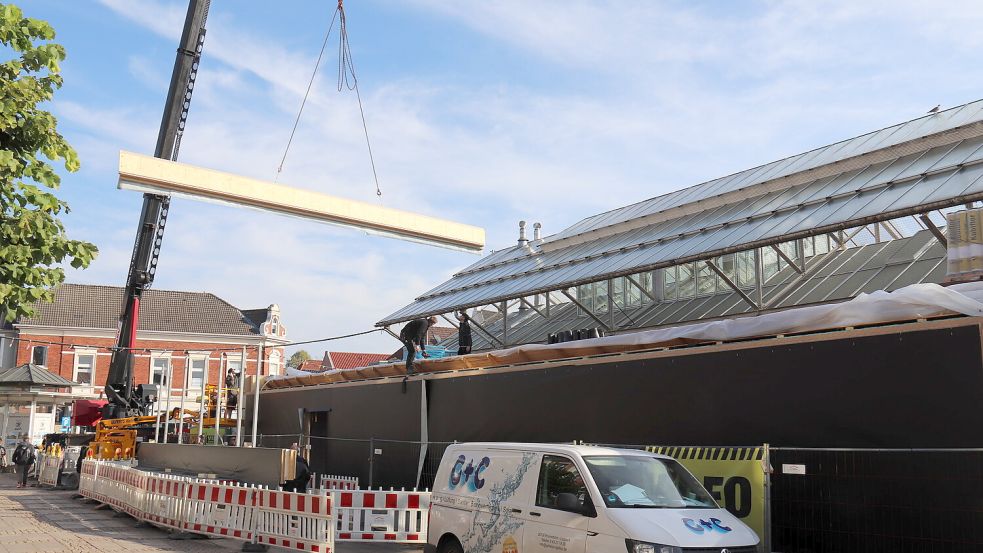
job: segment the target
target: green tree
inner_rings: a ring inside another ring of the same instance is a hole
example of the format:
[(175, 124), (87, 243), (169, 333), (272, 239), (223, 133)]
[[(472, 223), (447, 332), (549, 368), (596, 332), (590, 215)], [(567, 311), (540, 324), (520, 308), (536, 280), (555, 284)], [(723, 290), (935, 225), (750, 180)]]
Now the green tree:
[(13, 57), (0, 63), (0, 311), (11, 321), (22, 315), (32, 315), (32, 304), (39, 300), (53, 301), (53, 288), (64, 281), (65, 275), (61, 265), (66, 262), (76, 268), (86, 268), (97, 254), (97, 248), (91, 243), (69, 239), (58, 214), (69, 211), (69, 206), (51, 192), (59, 187), (61, 180), (50, 162), (62, 162), (67, 171), (76, 172), (80, 162), (75, 151), (58, 131), (55, 116), (38, 106), (52, 100), (54, 93), (63, 84), (59, 64), (65, 57), (64, 47), (50, 42), (56, 34), (48, 22), (24, 17), (19, 7), (0, 2), (0, 51), (13, 53)]
[(299, 367), (304, 361), (311, 359), (310, 354), (304, 350), (299, 350), (292, 354), (287, 363), (288, 367), (295, 368)]

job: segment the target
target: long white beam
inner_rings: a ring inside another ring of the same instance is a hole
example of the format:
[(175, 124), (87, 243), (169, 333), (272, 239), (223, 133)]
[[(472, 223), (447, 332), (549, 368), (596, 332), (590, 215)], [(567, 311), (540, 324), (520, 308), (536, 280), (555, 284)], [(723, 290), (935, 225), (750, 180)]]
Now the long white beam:
[(164, 195), (176, 195), (201, 200), (244, 206), (362, 230), (380, 235), (472, 252), (481, 252), (485, 242), (485, 232), (482, 228), (404, 211), (337, 197), (317, 192), (249, 178), (125, 151), (120, 151), (118, 188)]

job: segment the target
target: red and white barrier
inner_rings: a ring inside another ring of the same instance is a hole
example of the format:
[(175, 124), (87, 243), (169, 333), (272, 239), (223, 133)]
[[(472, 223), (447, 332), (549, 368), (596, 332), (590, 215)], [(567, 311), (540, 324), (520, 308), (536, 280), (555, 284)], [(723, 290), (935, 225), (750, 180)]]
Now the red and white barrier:
[[(430, 492), (343, 489), (329, 490), (325, 487), (312, 494), (278, 491), (260, 487), (138, 470), (129, 463), (88, 459), (83, 462), (79, 486), (80, 494), (109, 505), (138, 519), (177, 530), (250, 541), (304, 551), (330, 553), (335, 541), (384, 541), (396, 543), (426, 543)], [(357, 479), (341, 477), (322, 477), (325, 486), (357, 484)]]
[(333, 497), (326, 492), (314, 495), (269, 490), (265, 488), (144, 471), (135, 468), (128, 462), (99, 461), (88, 459), (83, 462), (79, 488), (80, 494), (106, 504), (135, 518), (177, 530), (243, 540), (320, 553), (331, 553), (334, 541)]
[(53, 487), (58, 485), (58, 479), (63, 458), (60, 456), (45, 454), (38, 460), (38, 479), (39, 485)]
[(179, 530), (183, 530), (186, 519), (187, 491), (193, 480), (189, 478), (157, 473), (148, 473), (147, 486), (143, 511), (135, 517), (160, 526)]
[(264, 490), (259, 492), (257, 505), (254, 514), (256, 522), (255, 528), (257, 540), (260, 543), (305, 551), (324, 552), (329, 550), (334, 541), (334, 521), (332, 515), (332, 495), (324, 494), (305, 494), (290, 492)]
[(193, 483), (188, 489), (188, 502), (187, 517), (183, 528), (190, 532), (249, 540), (253, 539), (252, 527), (256, 497), (260, 490), (255, 488), (217, 483)]
[(403, 543), (424, 543), (427, 539), (428, 512), (430, 503), (431, 492), (381, 490), (377, 491), (334, 491), (337, 512), (336, 541), (387, 541)]
[[(317, 488), (321, 490), (359, 490), (359, 478), (333, 475), (320, 475)], [(313, 488), (314, 480), (313, 475), (311, 485)]]

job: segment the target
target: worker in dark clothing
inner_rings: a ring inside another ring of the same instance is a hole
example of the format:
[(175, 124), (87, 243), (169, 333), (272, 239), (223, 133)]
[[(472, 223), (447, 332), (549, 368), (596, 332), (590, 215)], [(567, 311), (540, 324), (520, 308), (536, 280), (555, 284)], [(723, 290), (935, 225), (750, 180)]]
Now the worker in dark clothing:
[(295, 478), (286, 482), (283, 486), (284, 491), (307, 493), (307, 486), (311, 475), (308, 461), (302, 455), (298, 444), (294, 443), (291, 447), (296, 453), (296, 465)]
[(428, 331), (431, 326), (435, 325), (437, 320), (436, 316), (432, 316), (427, 319), (415, 319), (406, 324), (400, 332), (399, 337), (406, 351), (406, 374), (409, 375), (414, 373), (413, 364), (417, 351), (420, 351), (425, 359), (428, 355), (425, 350)]
[(459, 346), (458, 351), (458, 355), (465, 355), (471, 353), (472, 345), (472, 338), (468, 315), (463, 311), (459, 311), (457, 317), (459, 324), (458, 340)]
[(36, 459), (35, 449), (25, 434), (22, 440), (17, 446), (13, 454), (12, 460), (17, 467), (20, 474), (20, 478), (16, 488), (23, 488), (27, 487), (27, 481), (31, 466), (35, 463)]

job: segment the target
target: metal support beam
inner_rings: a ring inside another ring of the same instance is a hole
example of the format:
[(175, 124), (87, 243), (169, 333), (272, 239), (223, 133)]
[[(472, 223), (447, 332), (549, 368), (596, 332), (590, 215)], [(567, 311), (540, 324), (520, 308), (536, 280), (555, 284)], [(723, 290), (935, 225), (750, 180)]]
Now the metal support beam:
[(852, 232), (848, 235), (844, 235), (843, 231), (839, 231), (835, 233), (830, 233), (829, 235), (837, 245), (838, 249), (846, 249), (847, 245), (847, 242), (851, 241), (852, 239), (864, 229), (864, 227), (859, 227)]
[[(773, 307), (783, 300), (799, 286), (808, 280), (831, 261), (839, 251), (839, 249), (830, 249), (827, 253), (813, 263), (813, 265), (779, 290), (775, 291), (769, 301), (764, 304), (764, 308), (768, 309)], [(862, 227), (856, 230), (854, 234), (864, 229)]]
[(441, 314), (440, 317), (442, 318), (450, 324), (454, 328), (459, 330), (459, 326), (456, 323), (446, 316), (446, 314)]
[(389, 327), (390, 326), (385, 326), (384, 325), (383, 330), (390, 335), (395, 339), (401, 343), (403, 343), (402, 342), (397, 334), (392, 331)]
[(492, 341), (500, 345), (504, 345), (501, 340), (474, 319), (470, 318), (470, 323), (484, 334)]
[(763, 297), (763, 283), (764, 279), (763, 264), (763, 256), (760, 248), (756, 248), (754, 251), (754, 258), (753, 256), (755, 274), (757, 306), (764, 306)]
[(892, 239), (897, 240), (903, 237), (901, 233), (897, 229), (890, 221), (883, 221), (879, 224), (892, 236)]
[(503, 327), (502, 332), (502, 342), (503, 346), (508, 346), (508, 312), (509, 306), (507, 301), (501, 301), (502, 309), (502, 323)]
[(947, 239), (945, 235), (931, 220), (928, 214), (923, 214), (918, 217), (924, 224), (927, 228), (944, 247), (948, 247), (947, 243)]
[(753, 308), (759, 309), (761, 304), (757, 304), (742, 290), (715, 264), (710, 260), (706, 260), (705, 263), (730, 287), (747, 303)]
[(781, 258), (793, 268), (797, 273), (802, 274), (804, 271), (804, 269), (799, 267), (793, 260), (789, 258), (785, 252), (777, 245), (772, 245), (771, 247), (778, 255)]
[(614, 294), (613, 279), (609, 278), (607, 282), (608, 312), (610, 321), (609, 328), (613, 329), (617, 327), (615, 313), (615, 299)]
[(532, 309), (537, 313), (544, 318), (548, 319), (549, 317), (548, 315), (544, 314), (541, 310), (524, 298), (519, 298), (521, 303)]
[(593, 319), (600, 325), (609, 331), (613, 329), (606, 323), (598, 317), (589, 309), (581, 303), (573, 296), (569, 292), (567, 289), (564, 289), (560, 292), (565, 296), (572, 302), (576, 305), (586, 314)]
[(661, 301), (655, 296), (647, 290), (630, 275), (626, 275), (625, 279), (637, 288), (654, 303)]

